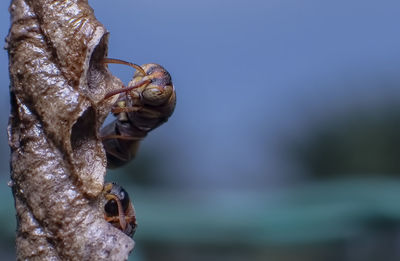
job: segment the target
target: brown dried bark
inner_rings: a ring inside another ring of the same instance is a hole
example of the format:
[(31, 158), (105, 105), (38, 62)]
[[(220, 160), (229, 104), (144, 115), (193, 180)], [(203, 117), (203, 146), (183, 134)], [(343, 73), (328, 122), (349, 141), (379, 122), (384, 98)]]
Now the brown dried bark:
[(107, 32), (103, 25), (95, 19), (93, 11), (85, 0), (13, 0), (10, 7), (11, 19), (11, 28), (5, 44), (9, 54), (10, 90), (12, 107), (8, 130), (11, 153), (11, 182), (17, 214), (17, 236), (16, 243), (18, 260), (126, 260), (134, 245), (133, 240), (106, 222), (103, 215), (103, 195), (102, 191), (106, 167), (105, 153), (97, 132), (110, 110), (112, 101), (106, 102), (102, 100), (106, 92), (118, 88), (121, 82), (110, 74), (106, 66), (101, 63), (107, 52)]

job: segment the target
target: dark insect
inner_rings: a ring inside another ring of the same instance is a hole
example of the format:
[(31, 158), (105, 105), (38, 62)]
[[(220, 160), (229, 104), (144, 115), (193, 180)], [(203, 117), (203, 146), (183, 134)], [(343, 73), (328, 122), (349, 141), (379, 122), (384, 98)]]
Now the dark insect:
[(105, 220), (128, 235), (132, 237), (134, 234), (137, 226), (134, 208), (130, 200), (128, 193), (120, 186), (114, 183), (106, 183), (104, 187), (105, 196), (106, 202), (104, 206), (104, 212)]
[(116, 95), (119, 95), (112, 109), (112, 113), (118, 118), (101, 129), (101, 135), (106, 153), (109, 168), (119, 167), (127, 163), (134, 158), (139, 145), (140, 140), (144, 138), (148, 132), (156, 128), (168, 120), (174, 110), (176, 102), (176, 93), (169, 73), (161, 66), (157, 64), (146, 64), (141, 66), (131, 63), (116, 59), (105, 58), (103, 63), (112, 63), (128, 65), (136, 69), (133, 79), (129, 82), (128, 86), (122, 86), (122, 88), (110, 92), (106, 94), (104, 99), (108, 99)]

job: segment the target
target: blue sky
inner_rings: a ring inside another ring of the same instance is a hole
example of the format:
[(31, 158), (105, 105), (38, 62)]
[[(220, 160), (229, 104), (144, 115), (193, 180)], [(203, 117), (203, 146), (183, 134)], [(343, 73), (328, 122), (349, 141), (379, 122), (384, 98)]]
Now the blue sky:
[[(279, 150), (285, 142), (298, 139), (308, 134), (313, 127), (333, 117), (339, 117), (351, 111), (399, 103), (400, 89), (383, 83), (388, 82), (400, 84), (400, 36), (398, 32), (400, 1), (344, 0), (331, 1), (311, 0), (238, 1), (218, 0), (190, 1), (140, 0), (115, 1), (90, 1), (97, 17), (110, 32), (109, 57), (122, 59), (140, 64), (154, 62), (161, 64), (171, 73), (177, 90), (178, 101), (175, 113), (168, 123), (149, 135), (141, 148), (148, 153), (157, 149), (156, 157), (163, 157), (162, 163), (158, 167), (172, 183), (180, 181), (183, 186), (204, 187), (260, 187), (284, 183), (296, 177), (300, 170), (289, 162)], [(8, 152), (5, 130), (9, 110), (7, 56), (4, 50), (0, 55), (1, 93), (1, 126), (0, 145), (6, 156)], [(3, 22), (0, 26), (0, 33), (5, 37), (9, 29), (8, 1), (2, 1), (0, 11)], [(132, 69), (114, 65), (111, 70), (124, 81), (128, 81), (132, 75)], [(2, 172), (8, 175), (8, 157), (3, 157)]]

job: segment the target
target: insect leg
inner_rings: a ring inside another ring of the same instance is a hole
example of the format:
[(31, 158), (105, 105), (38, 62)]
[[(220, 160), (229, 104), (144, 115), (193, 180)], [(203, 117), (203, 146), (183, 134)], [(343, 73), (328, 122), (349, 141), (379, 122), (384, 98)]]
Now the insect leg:
[(123, 112), (127, 113), (130, 112), (134, 112), (138, 111), (143, 107), (136, 106), (132, 106), (130, 107), (120, 107), (112, 108), (112, 113), (114, 114), (118, 114)]
[(102, 140), (113, 139), (130, 140), (137, 141), (139, 141), (144, 138), (141, 137), (139, 138), (140, 137), (135, 137), (119, 135), (108, 135), (106, 136), (102, 136), (101, 138)]
[(118, 208), (119, 220), (120, 225), (123, 231), (124, 229), (125, 231), (126, 225), (125, 215), (123, 210), (122, 205), (118, 197), (114, 195), (110, 194), (108, 194), (104, 197), (108, 200), (115, 200), (117, 204)]

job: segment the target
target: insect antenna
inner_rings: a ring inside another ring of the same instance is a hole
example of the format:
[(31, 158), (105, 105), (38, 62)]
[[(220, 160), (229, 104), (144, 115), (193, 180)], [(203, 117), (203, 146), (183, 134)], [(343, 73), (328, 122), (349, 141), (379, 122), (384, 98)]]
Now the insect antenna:
[(139, 83), (133, 86), (127, 87), (122, 88), (108, 92), (103, 99), (107, 99), (115, 95), (123, 92), (127, 92), (133, 89), (135, 89), (147, 84), (151, 83), (151, 80), (146, 80), (144, 81)]
[(146, 73), (142, 67), (136, 64), (124, 61), (119, 59), (109, 58), (104, 58), (103, 61), (103, 63), (109, 63), (118, 64), (127, 65), (132, 67), (139, 71), (144, 75), (142, 76), (146, 76)]

